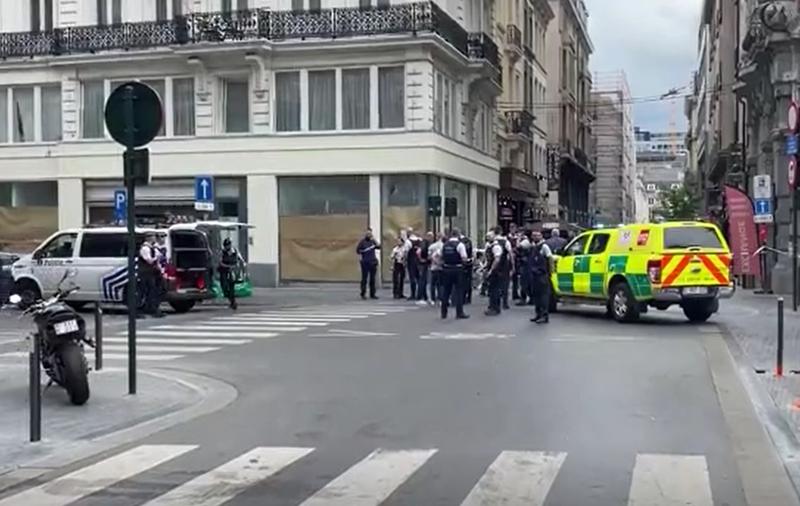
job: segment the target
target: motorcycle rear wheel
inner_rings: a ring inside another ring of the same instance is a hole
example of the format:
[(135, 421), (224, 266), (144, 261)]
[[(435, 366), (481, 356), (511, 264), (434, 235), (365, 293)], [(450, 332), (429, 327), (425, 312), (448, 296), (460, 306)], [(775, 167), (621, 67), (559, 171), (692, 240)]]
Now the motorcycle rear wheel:
[(63, 381), (63, 385), (69, 396), (71, 403), (75, 405), (83, 405), (88, 401), (90, 394), (85, 360), (81, 349), (76, 343), (67, 343), (63, 345), (59, 351), (63, 368), (62, 375)]

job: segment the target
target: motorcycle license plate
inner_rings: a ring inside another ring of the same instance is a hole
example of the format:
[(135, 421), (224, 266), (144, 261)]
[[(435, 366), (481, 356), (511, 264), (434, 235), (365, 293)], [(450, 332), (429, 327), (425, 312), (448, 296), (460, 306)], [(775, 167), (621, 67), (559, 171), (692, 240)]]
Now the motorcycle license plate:
[(75, 320), (70, 320), (54, 324), (54, 328), (56, 335), (62, 335), (71, 333), (79, 330), (78, 322)]
[(686, 295), (705, 295), (709, 292), (708, 291), (707, 287), (687, 287), (683, 289), (683, 293)]

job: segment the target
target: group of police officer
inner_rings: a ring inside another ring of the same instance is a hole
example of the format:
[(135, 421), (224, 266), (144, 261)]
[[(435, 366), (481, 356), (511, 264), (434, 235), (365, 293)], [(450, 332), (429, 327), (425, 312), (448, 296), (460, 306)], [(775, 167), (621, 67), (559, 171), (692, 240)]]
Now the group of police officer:
[[(566, 242), (555, 229), (546, 242), (540, 231), (519, 231), (512, 224), (506, 237), (501, 227), (497, 227), (487, 234), (482, 261), (476, 258), (471, 241), (456, 228), (441, 235), (436, 241), (430, 232), (423, 238), (417, 237), (411, 229), (402, 231), (391, 254), (394, 298), (403, 298), (404, 277), (407, 273), (412, 293), (408, 299), (416, 300), (418, 304), (439, 303), (442, 319), (447, 318), (450, 307), (455, 306), (457, 319), (470, 318), (464, 311), (464, 305), (471, 303), (476, 259), (479, 263), (482, 276), (481, 295), (488, 295), (489, 305), (486, 316), (499, 316), (504, 309), (509, 309), (509, 291), (520, 306), (529, 305), (535, 306), (535, 316), (530, 320), (536, 323), (549, 323), (550, 275), (553, 269), (553, 252), (561, 249)], [(371, 295), (375, 299), (374, 279), (377, 263), (376, 249), (380, 248), (369, 230), (357, 248), (357, 252), (361, 257), (362, 274), (361, 295), (365, 299), (367, 284)], [(427, 294), (426, 285), (430, 277), (431, 299)]]

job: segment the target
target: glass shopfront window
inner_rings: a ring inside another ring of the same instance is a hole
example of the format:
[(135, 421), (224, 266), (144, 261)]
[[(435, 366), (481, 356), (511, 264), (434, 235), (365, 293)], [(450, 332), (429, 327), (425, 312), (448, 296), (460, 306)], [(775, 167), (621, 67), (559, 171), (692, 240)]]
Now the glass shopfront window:
[(56, 181), (45, 182), (10, 182), (0, 183), (0, 251), (8, 251), (18, 253), (29, 253), (45, 239), (58, 230), (58, 190)]
[(457, 215), (452, 218), (445, 218), (445, 227), (450, 229), (450, 222), (453, 228), (458, 228), (463, 234), (469, 234), (469, 184), (454, 180), (449, 179), (445, 179), (444, 198), (457, 198)]
[(477, 191), (477, 198), (476, 202), (477, 210), (476, 209), (477, 222), (476, 226), (477, 234), (473, 241), (479, 244), (483, 242), (487, 232), (487, 191), (486, 187), (478, 186)]
[(401, 229), (413, 228), (416, 234), (421, 236), (428, 231), (436, 232), (436, 218), (428, 215), (427, 209), (428, 197), (439, 194), (439, 177), (417, 174), (404, 174), (382, 176), (382, 235), (383, 279), (391, 279), (389, 257), (400, 233)]
[(369, 223), (369, 193), (368, 176), (334, 176), (329, 177), (284, 177), (279, 179), (280, 249), (280, 267), (282, 280), (324, 281), (355, 281), (361, 278), (355, 249)]

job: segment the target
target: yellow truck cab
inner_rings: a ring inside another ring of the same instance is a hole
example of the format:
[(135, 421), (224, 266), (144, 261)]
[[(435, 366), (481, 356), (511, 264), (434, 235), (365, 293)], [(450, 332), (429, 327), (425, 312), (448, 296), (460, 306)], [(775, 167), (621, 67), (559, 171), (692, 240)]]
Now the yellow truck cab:
[(732, 254), (723, 236), (715, 225), (702, 222), (668, 222), (626, 225), (615, 228), (589, 230), (580, 234), (555, 255), (555, 267), (552, 276), (554, 295), (552, 304), (573, 303), (605, 305), (609, 316), (621, 322), (633, 322), (651, 306), (664, 311), (672, 305), (680, 305), (687, 318), (693, 322), (705, 321), (718, 310), (718, 299), (732, 297), (734, 289), (730, 276)]

